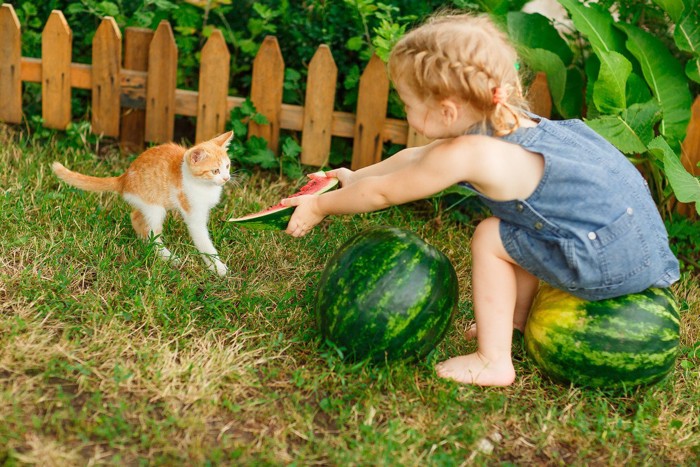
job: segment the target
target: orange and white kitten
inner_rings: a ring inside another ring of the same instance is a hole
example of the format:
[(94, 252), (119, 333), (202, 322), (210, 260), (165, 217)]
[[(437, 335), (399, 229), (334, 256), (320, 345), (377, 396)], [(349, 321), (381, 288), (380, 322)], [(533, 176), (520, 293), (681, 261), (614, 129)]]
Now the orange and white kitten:
[(220, 200), (223, 186), (230, 178), (230, 159), (226, 151), (234, 134), (230, 131), (210, 140), (196, 145), (189, 149), (173, 143), (162, 144), (148, 149), (136, 158), (122, 176), (99, 178), (85, 175), (69, 170), (58, 162), (53, 162), (52, 169), (65, 182), (80, 189), (96, 192), (110, 191), (119, 193), (133, 208), (131, 215), (132, 224), (137, 234), (145, 239), (154, 234), (160, 257), (170, 259), (172, 254), (162, 243), (162, 228), (168, 210), (176, 210), (181, 213), (189, 232), (207, 267), (221, 276), (227, 274), (227, 267), (220, 260), (208, 232), (207, 225), (210, 211)]

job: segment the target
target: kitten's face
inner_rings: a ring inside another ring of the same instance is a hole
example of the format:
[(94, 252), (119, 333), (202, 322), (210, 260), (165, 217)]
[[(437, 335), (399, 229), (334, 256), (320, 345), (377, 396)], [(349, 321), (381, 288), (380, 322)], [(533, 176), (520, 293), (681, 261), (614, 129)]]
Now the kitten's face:
[(185, 154), (185, 159), (188, 167), (193, 177), (203, 182), (220, 186), (224, 185), (230, 178), (230, 160), (227, 151), (227, 149), (234, 134), (230, 131), (210, 140), (199, 144), (189, 149)]

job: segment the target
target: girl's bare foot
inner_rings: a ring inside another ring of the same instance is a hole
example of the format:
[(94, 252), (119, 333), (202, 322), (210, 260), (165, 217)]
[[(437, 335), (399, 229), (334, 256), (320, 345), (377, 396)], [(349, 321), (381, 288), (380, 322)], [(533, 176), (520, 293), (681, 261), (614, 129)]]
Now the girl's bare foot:
[(455, 357), (440, 363), (436, 367), (436, 371), (439, 377), (451, 379), (464, 384), (472, 384), (482, 386), (507, 386), (513, 383), (515, 379), (515, 371), (509, 355), (505, 358), (501, 360), (492, 362), (487, 360), (478, 353)]

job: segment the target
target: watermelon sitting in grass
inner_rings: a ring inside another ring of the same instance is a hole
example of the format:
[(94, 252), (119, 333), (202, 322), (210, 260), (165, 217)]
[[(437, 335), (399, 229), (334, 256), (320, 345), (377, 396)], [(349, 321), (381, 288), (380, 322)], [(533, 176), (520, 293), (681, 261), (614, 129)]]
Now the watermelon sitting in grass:
[(544, 373), (555, 380), (587, 387), (610, 389), (620, 389), (655, 383), (663, 378), (672, 371), (679, 349), (679, 315), (677, 303), (669, 290), (651, 288), (642, 292), (599, 301), (587, 301), (543, 284), (534, 302), (525, 329), (525, 346), (527, 351)]
[[(286, 207), (279, 203), (275, 205), (258, 212), (237, 218), (232, 218), (227, 220), (249, 229), (262, 230), (284, 230), (287, 226), (295, 207)], [(296, 193), (289, 198), (303, 195), (320, 194), (328, 191), (334, 188), (338, 183), (338, 179), (334, 177), (327, 177), (323, 171), (321, 171), (306, 175), (310, 180)]]
[(442, 253), (411, 232), (395, 228), (381, 227), (362, 232), (343, 245), (328, 262), (320, 280), (315, 306), (317, 318), (323, 337), (343, 350), (348, 358), (358, 360), (369, 359), (376, 361), (423, 358), (440, 342), (449, 327), (458, 299), (458, 287), (456, 273), (449, 259)]

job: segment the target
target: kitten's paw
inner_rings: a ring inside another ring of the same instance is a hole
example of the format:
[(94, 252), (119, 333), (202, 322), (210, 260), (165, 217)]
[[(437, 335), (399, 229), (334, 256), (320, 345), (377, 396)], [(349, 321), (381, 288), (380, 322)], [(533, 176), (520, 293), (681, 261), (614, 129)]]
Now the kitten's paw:
[(213, 265), (209, 267), (211, 270), (215, 272), (220, 276), (222, 276), (222, 277), (226, 275), (228, 270), (225, 264), (218, 260), (215, 260)]
[(157, 249), (158, 255), (164, 260), (168, 261), (174, 258), (172, 254), (166, 247), (162, 246), (158, 246)]

